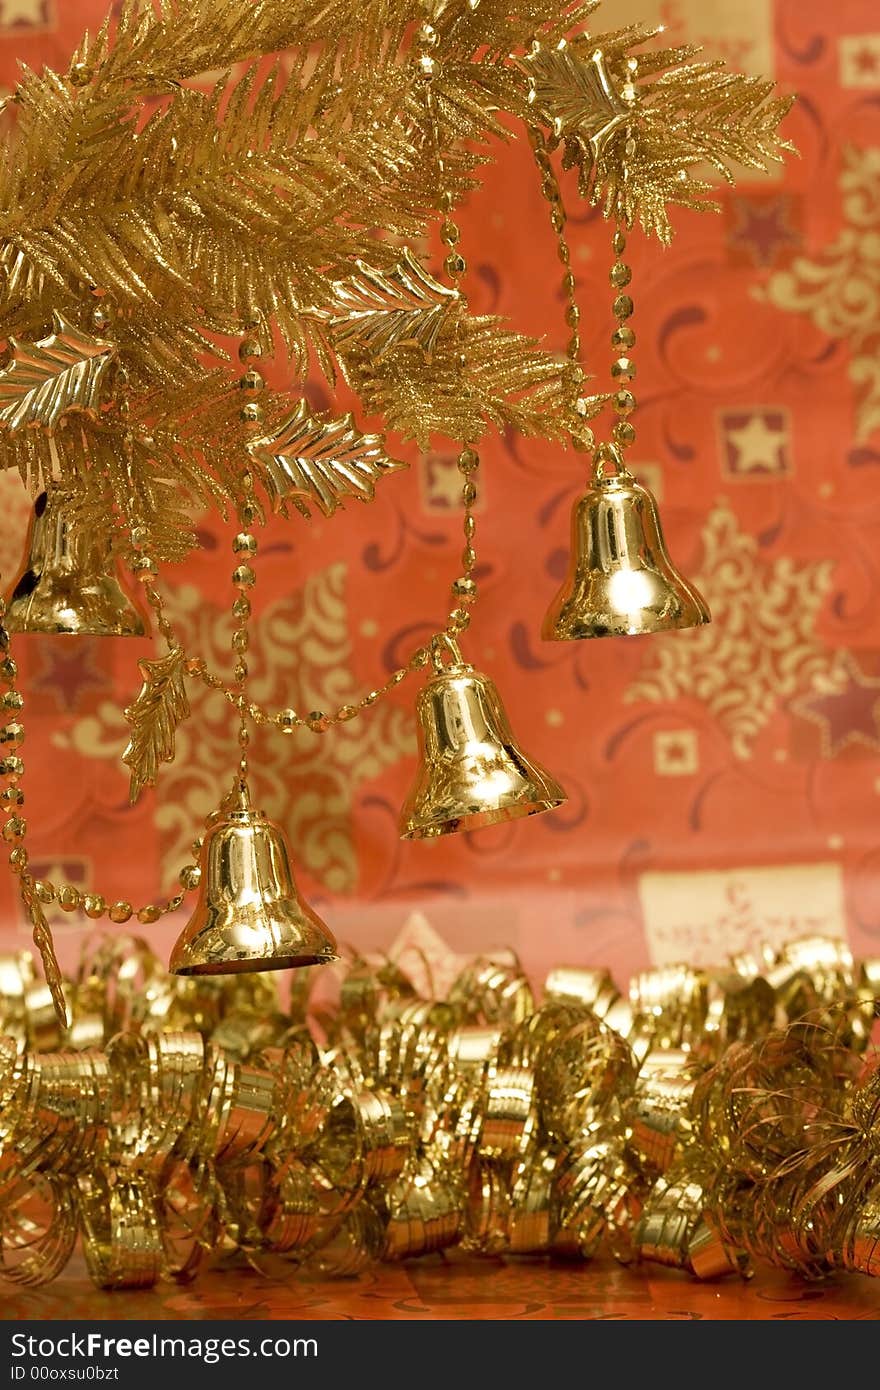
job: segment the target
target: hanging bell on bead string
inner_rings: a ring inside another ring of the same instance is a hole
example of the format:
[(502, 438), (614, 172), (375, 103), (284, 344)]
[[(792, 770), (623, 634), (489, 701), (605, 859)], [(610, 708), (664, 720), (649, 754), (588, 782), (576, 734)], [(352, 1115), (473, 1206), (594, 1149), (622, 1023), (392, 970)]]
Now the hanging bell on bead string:
[[(596, 449), (593, 478), (587, 492), (576, 501), (572, 514), (570, 567), (568, 575), (545, 617), (541, 635), (547, 640), (565, 641), (612, 635), (639, 635), (697, 626), (710, 622), (710, 610), (701, 595), (675, 568), (667, 552), (654, 496), (632, 478), (616, 445), (605, 444)], [(610, 476), (604, 472), (608, 462), (616, 469)]]
[(72, 513), (70, 495), (56, 488), (37, 496), (30, 523), (23, 569), (7, 598), (6, 626), (13, 633), (74, 634), (98, 636), (143, 636), (147, 629), (145, 617), (123, 588), (115, 572), (111, 536), (83, 526)]
[(209, 819), (200, 854), (199, 897), (194, 911), (171, 953), (170, 972), (181, 975), (218, 975), (304, 967), (336, 960), (336, 942), (324, 923), (299, 894), (292, 874), (286, 837), (280, 827), (252, 807), (246, 783), (239, 781), (218, 812)]
[[(553, 809), (566, 800), (565, 792), (546, 771), (526, 757), (517, 746), (494, 682), (464, 662), (455, 639), (445, 634), (432, 643), (433, 676), (420, 693), (417, 705), (420, 767), (401, 815), (401, 836), (405, 839), (432, 838), (458, 831), (465, 831)], [(441, 648), (445, 646), (453, 664), (444, 665)]]

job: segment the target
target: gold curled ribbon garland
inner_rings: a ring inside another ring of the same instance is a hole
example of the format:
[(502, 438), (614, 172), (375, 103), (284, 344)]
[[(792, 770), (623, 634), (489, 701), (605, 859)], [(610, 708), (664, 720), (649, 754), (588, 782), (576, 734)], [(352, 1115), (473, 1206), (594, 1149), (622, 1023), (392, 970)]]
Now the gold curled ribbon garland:
[(73, 1023), (61, 1032), (48, 986), (37, 979), (30, 953), (0, 957), (0, 1273), (14, 1283), (39, 1284), (59, 1275), (80, 1236), (90, 1276), (100, 1288), (147, 1287), (162, 1279), (190, 1281), (206, 1261), (221, 1266), (243, 1258), (259, 1269), (279, 1260), (326, 1276), (356, 1273), (371, 1261), (408, 1258), (458, 1245), (477, 1253), (544, 1253), (586, 1259), (604, 1247), (621, 1261), (659, 1263), (705, 1278), (750, 1273), (753, 1257), (815, 1278), (835, 1268), (880, 1274), (880, 1059), (869, 1051), (880, 984), (880, 960), (855, 961), (842, 941), (810, 937), (731, 960), (717, 970), (668, 965), (636, 975), (624, 996), (604, 969), (564, 967), (549, 972), (540, 1004), (512, 954), (470, 962), (443, 1000), (421, 998), (394, 962), (349, 957), (333, 1012), (310, 1012), (306, 971), (297, 978), (288, 1010), (281, 1009), (275, 981), (265, 976), (186, 979), (170, 977), (142, 939), (119, 937), (86, 947), (75, 979), (66, 982)]

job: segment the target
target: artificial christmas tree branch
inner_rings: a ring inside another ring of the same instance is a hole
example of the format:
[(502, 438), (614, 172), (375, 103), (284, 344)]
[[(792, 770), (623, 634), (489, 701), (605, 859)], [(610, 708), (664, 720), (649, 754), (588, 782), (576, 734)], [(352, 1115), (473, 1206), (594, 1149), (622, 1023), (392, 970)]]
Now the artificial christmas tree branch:
[[(498, 322), (470, 317), (465, 303), (427, 273), (412, 246), (435, 218), (452, 210), (475, 186), (492, 139), (511, 135), (502, 115), (541, 121), (581, 170), (585, 193), (608, 204), (617, 197), (624, 126), (638, 127), (626, 212), (668, 238), (667, 204), (701, 205), (709, 185), (689, 172), (697, 162), (763, 164), (782, 148), (775, 133), (789, 102), (769, 99), (770, 85), (690, 62), (691, 49), (646, 50), (651, 31), (638, 27), (600, 36), (580, 32), (596, 5), (508, 4), (380, 0), (315, 7), (309, 0), (201, 0), (192, 4), (128, 0), (94, 37), (84, 39), (65, 74), (26, 71), (8, 106), (9, 136), (0, 163), (0, 323), (11, 344), (1, 389), (18, 407), (0, 411), (0, 466), (17, 468), (35, 489), (58, 472), (94, 511), (105, 507), (113, 470), (100, 462), (133, 425), (139, 485), (160, 558), (180, 556), (180, 508), (233, 494), (245, 432), (236, 427), (234, 374), (223, 365), (222, 335), (239, 332), (256, 309), (264, 354), (281, 340), (298, 375), (316, 368), (333, 384), (340, 369), (370, 411), (424, 445), (432, 432), (475, 437), (492, 425), (555, 438), (573, 389), (560, 360)], [(70, 326), (68, 376), (92, 381), (90, 392), (66, 390), (59, 377), (52, 414), (23, 399), (23, 358), (37, 356), (62, 314)], [(118, 370), (98, 374), (90, 334), (107, 343)], [(277, 401), (275, 426), (295, 405), (294, 395)], [(605, 87), (595, 82), (595, 51), (604, 53)]]

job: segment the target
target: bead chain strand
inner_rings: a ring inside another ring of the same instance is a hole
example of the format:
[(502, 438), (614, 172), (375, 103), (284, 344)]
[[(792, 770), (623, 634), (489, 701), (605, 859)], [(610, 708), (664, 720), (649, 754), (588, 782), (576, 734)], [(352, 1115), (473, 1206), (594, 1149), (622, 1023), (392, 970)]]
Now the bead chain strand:
[[(473, 509), (477, 499), (476, 476), (481, 462), (472, 440), (464, 439), (457, 460), (457, 468), (463, 479), (461, 490), (463, 513), (462, 523), (464, 542), (461, 558), (462, 573), (452, 581), (451, 588), (454, 606), (448, 614), (445, 632), (454, 637), (470, 625), (469, 607), (476, 601), (478, 590), (473, 575), (476, 564), (475, 538), (476, 522)], [(441, 213), (440, 240), (447, 249), (443, 264), (450, 281), (450, 286), (459, 303), (464, 303), (462, 283), (468, 265), (460, 249), (460, 228), (451, 216), (455, 197), (448, 187), (441, 187), (439, 204)], [(431, 85), (437, 71), (437, 64), (430, 51), (438, 44), (438, 36), (433, 26), (426, 21), (416, 31), (417, 61), (425, 81), (426, 104), (432, 123), (434, 156), (439, 183), (444, 185), (447, 171), (436, 132)], [(460, 315), (456, 325), (456, 343), (463, 366), (464, 357), (460, 350), (462, 325)], [(432, 646), (439, 634), (435, 634), (428, 646)]]
[[(109, 905), (104, 895), (96, 892), (84, 893), (72, 883), (45, 878), (33, 881), (33, 894), (41, 905), (56, 903), (66, 912), (82, 911), (93, 921), (106, 915), (114, 924), (123, 925), (135, 916), (142, 925), (151, 924), (180, 907), (184, 897), (183, 893), (176, 894), (161, 904), (146, 903), (136, 909), (129, 900), (120, 899)], [(146, 600), (156, 616), (157, 625), (170, 649), (179, 649), (180, 645), (163, 609), (163, 600), (153, 582), (158, 568), (147, 550), (149, 535), (147, 529), (136, 524), (137, 504), (131, 479), (131, 468), (126, 466), (130, 489), (125, 498), (126, 517), (131, 548), (128, 564), (140, 583)], [(120, 411), (124, 419), (129, 415), (129, 405), (123, 394), (120, 404)], [(130, 438), (126, 432), (126, 454), (130, 457)], [(102, 310), (105, 320), (109, 321), (106, 310)]]
[[(253, 492), (253, 476), (248, 471), (242, 478), (244, 497), (239, 513), (240, 532), (234, 544), (240, 544), (241, 561), (235, 572), (246, 581), (236, 585), (240, 591), (233, 607), (233, 615), (239, 624), (233, 636), (241, 675), (236, 674), (232, 683), (210, 671), (202, 658), (194, 657), (187, 660), (186, 673), (213, 690), (220, 691), (239, 714), (239, 745), (245, 750), (248, 742), (245, 720), (249, 719), (257, 727), (273, 724), (284, 734), (292, 734), (296, 728), (307, 728), (316, 733), (325, 732), (329, 727), (348, 722), (375, 704), (411, 674), (427, 665), (429, 644), (416, 648), (403, 666), (394, 671), (386, 680), (355, 703), (345, 703), (334, 712), (313, 711), (304, 716), (288, 706), (274, 712), (245, 697), (242, 683), (247, 674), (245, 653), (248, 643), (247, 621), (250, 616), (250, 605), (246, 594), (248, 558), (256, 553), (257, 543), (250, 530), (258, 514)], [(143, 584), (145, 597), (156, 615), (157, 625), (171, 648), (182, 650), (183, 645), (164, 612), (164, 600), (152, 582), (156, 569), (154, 562), (142, 552), (146, 536), (136, 528), (132, 532), (134, 556), (131, 566)], [(260, 312), (254, 309), (247, 314), (245, 321), (246, 332), (239, 345), (238, 356), (245, 369), (238, 385), (247, 396), (256, 397), (265, 385), (265, 379), (253, 363), (262, 356), (262, 347), (256, 332), (262, 322)], [(243, 422), (261, 426), (265, 412), (257, 399), (248, 399), (239, 413)], [(192, 879), (195, 866), (187, 865), (181, 872), (181, 881), (187, 885)], [(134, 499), (129, 497), (129, 514), (133, 516)]]
[(573, 406), (574, 419), (571, 428), (573, 448), (581, 452), (591, 451), (594, 446), (593, 432), (585, 422), (586, 404), (579, 393), (585, 374), (579, 360), (581, 345), (579, 326), (580, 312), (576, 297), (576, 280), (571, 265), (571, 252), (565, 232), (566, 215), (559, 182), (550, 157), (550, 147), (539, 127), (530, 127), (528, 134), (536, 165), (541, 176), (541, 191), (550, 208), (550, 220), (556, 237), (558, 257), (563, 267), (562, 288), (566, 298), (565, 321), (571, 333), (566, 346), (566, 382), (577, 393)]
[[(138, 503), (135, 492), (131, 465), (132, 447), (130, 429), (126, 427), (124, 443), (128, 489), (125, 499), (125, 520), (130, 546), (130, 552), (127, 558), (128, 566), (141, 586), (144, 598), (154, 614), (157, 627), (164, 638), (169, 650), (180, 650), (180, 644), (164, 611), (164, 601), (154, 582), (158, 572), (157, 563), (147, 550), (149, 539), (149, 529), (137, 523)], [(120, 414), (127, 423), (130, 412), (130, 403), (123, 391), (119, 404)]]
[[(73, 884), (46, 879), (34, 880), (23, 872), (27, 862), (27, 850), (20, 844), (15, 863), (23, 875), (22, 886), (42, 905), (56, 902), (64, 910), (70, 912), (81, 910), (93, 921), (106, 915), (113, 924), (125, 925), (134, 915), (140, 924), (149, 925), (182, 906), (186, 892), (198, 886), (199, 867), (194, 863), (184, 865), (177, 877), (183, 890), (160, 905), (148, 903), (136, 909), (128, 900), (119, 900), (108, 906), (105, 896), (95, 892), (84, 893)], [(129, 566), (141, 584), (146, 600), (155, 614), (157, 625), (171, 651), (183, 649), (164, 611), (164, 600), (153, 583), (158, 567), (147, 551), (148, 531), (136, 523), (137, 500), (132, 486), (125, 499), (126, 516), (131, 547)], [(233, 607), (234, 615), (245, 620), (233, 633), (233, 646), (237, 656), (235, 675), (238, 689), (237, 705), (247, 704), (241, 695), (241, 685), (248, 671), (242, 653), (247, 647), (247, 620), (251, 606), (246, 598), (239, 597)], [(243, 529), (254, 520), (250, 473), (243, 479), (246, 500), (239, 512)], [(260, 389), (264, 383), (259, 373), (249, 367), (242, 376), (241, 385), (249, 394)], [(256, 551), (256, 539), (239, 534), (233, 543), (236, 553)], [(240, 360), (259, 354), (259, 344), (245, 337), (239, 349)], [(263, 412), (249, 402), (241, 411), (243, 419), (259, 424)], [(243, 713), (239, 728), (239, 743), (242, 748), (242, 763), (246, 772), (247, 730)], [(202, 842), (197, 837), (192, 846), (193, 855), (197, 858)], [(124, 396), (119, 406), (124, 418), (130, 411)], [(8, 726), (0, 734), (0, 743), (11, 743), (2, 736), (15, 726)], [(249, 318), (248, 327), (257, 326), (260, 320)], [(2, 832), (9, 840), (11, 821)], [(19, 692), (10, 692), (5, 701), (13, 695), (21, 702)], [(127, 435), (126, 446), (130, 452), (130, 440)], [(242, 543), (251, 540), (252, 546)]]
[[(233, 629), (231, 641), (234, 657), (234, 676), (233, 702), (238, 712), (237, 738), (239, 750), (238, 778), (242, 785), (246, 783), (249, 769), (248, 750), (250, 739), (246, 690), (252, 606), (248, 593), (254, 586), (256, 577), (253, 565), (259, 545), (252, 529), (258, 514), (253, 488), (253, 477), (248, 468), (241, 474), (241, 501), (238, 507), (239, 531), (233, 539), (232, 549), (237, 563), (231, 578), (236, 594), (232, 605)], [(239, 387), (249, 395), (256, 396), (265, 387), (265, 379), (253, 365), (245, 367)], [(257, 337), (245, 334), (239, 345), (238, 356), (243, 365), (260, 356), (261, 348)], [(264, 410), (257, 400), (249, 400), (242, 408), (240, 414), (242, 421), (258, 429), (264, 419)], [(247, 318), (245, 329), (257, 329), (260, 323), (260, 311), (252, 311)]]
[(27, 870), (29, 855), (26, 845), (27, 821), (17, 813), (25, 801), (19, 782), (25, 767), (19, 753), (7, 751), (19, 748), (24, 739), (24, 729), (21, 719), (24, 699), (16, 688), (17, 664), (9, 654), (9, 640), (5, 628), (0, 625), (0, 680), (7, 688), (0, 700), (2, 715), (16, 711), (17, 718), (0, 728), (0, 780), (4, 784), (0, 793), (2, 808), (9, 816), (2, 830), (3, 839), (13, 845), (9, 858), (10, 868), (20, 879), (20, 889), (26, 909), (37, 930), (36, 916), (43, 923), (41, 907), (56, 902), (67, 912), (82, 910), (94, 920), (107, 914), (113, 923), (124, 924), (135, 914), (141, 924), (150, 924), (181, 906), (183, 893), (176, 895), (160, 905), (148, 903), (135, 910), (127, 900), (119, 900), (109, 907), (103, 895), (91, 892), (85, 893), (69, 882), (33, 878)]
[[(633, 299), (628, 290), (632, 280), (632, 269), (623, 259), (626, 243), (622, 210), (619, 205), (612, 242), (615, 259), (609, 274), (611, 286), (616, 292), (612, 307), (617, 326), (612, 335), (611, 344), (615, 356), (611, 368), (611, 375), (616, 388), (612, 397), (612, 407), (617, 417), (613, 430), (613, 438), (622, 452), (636, 441), (636, 432), (630, 417), (636, 406), (636, 399), (630, 388), (636, 374), (635, 365), (629, 355), (636, 342), (636, 336), (628, 322), (634, 311)], [(631, 129), (627, 128), (624, 149), (623, 182), (629, 178), (626, 159), (635, 153), (636, 146)], [(632, 61), (629, 66), (634, 73), (635, 67)]]
[[(445, 631), (453, 636), (467, 628), (470, 622), (469, 606), (476, 601), (478, 590), (473, 575), (476, 564), (475, 538), (476, 524), (474, 509), (477, 498), (476, 479), (480, 464), (480, 458), (472, 443), (465, 441), (457, 459), (457, 468), (462, 477), (461, 498), (463, 511), (462, 524), (464, 543), (461, 555), (462, 574), (452, 581), (451, 590), (455, 606), (449, 612)], [(444, 261), (444, 266), (450, 278), (453, 289), (461, 299), (461, 282), (467, 268), (465, 259), (457, 247), (460, 237), (460, 229), (449, 215), (452, 205), (452, 194), (445, 190), (441, 195), (442, 220), (440, 230), (440, 239), (449, 249)], [(442, 158), (438, 157), (442, 176), (444, 171)]]
[[(634, 311), (633, 300), (627, 289), (632, 279), (632, 269), (622, 258), (627, 246), (622, 210), (618, 209), (611, 247), (615, 258), (609, 273), (610, 284), (615, 292), (612, 309), (617, 325), (611, 337), (611, 347), (615, 355), (611, 365), (611, 376), (614, 389), (610, 398), (616, 421), (611, 434), (622, 451), (636, 441), (636, 431), (629, 418), (636, 406), (636, 399), (630, 388), (637, 371), (629, 353), (635, 344), (636, 336), (628, 322)], [(542, 178), (542, 193), (550, 206), (551, 223), (556, 234), (559, 258), (565, 267), (562, 284), (567, 300), (565, 319), (572, 332), (565, 352), (577, 373), (572, 382), (579, 386), (584, 374), (578, 362), (580, 313), (576, 298), (576, 283), (571, 267), (570, 251), (564, 231), (566, 216), (557, 176), (550, 159), (548, 144), (539, 128), (531, 128), (529, 135), (536, 163)], [(593, 432), (583, 422), (585, 404), (579, 399), (575, 404), (575, 412), (582, 418), (571, 434), (574, 447), (582, 451), (591, 451), (594, 444)], [(625, 157), (635, 153), (635, 141), (628, 127), (624, 149)], [(623, 180), (627, 180), (628, 172), (624, 161)]]
[(57, 1018), (63, 1027), (67, 1027), (68, 1020), (61, 973), (50, 932), (37, 894), (35, 881), (27, 870), (28, 854), (24, 841), (28, 823), (20, 813), (25, 797), (19, 782), (25, 767), (19, 751), (25, 736), (21, 715), (24, 701), (16, 686), (18, 672), (16, 663), (10, 655), (9, 635), (5, 626), (6, 602), (0, 599), (0, 682), (7, 687), (1, 700), (3, 717), (7, 720), (0, 728), (0, 773), (2, 808), (7, 817), (2, 830), (2, 838), (12, 847), (9, 854), (10, 869), (19, 877), (19, 890), (23, 906), (32, 926), (33, 941), (39, 952)]
[[(246, 678), (251, 606), (246, 592), (256, 578), (249, 561), (257, 552), (257, 542), (251, 528), (258, 515), (250, 471), (242, 476), (243, 500), (239, 509), (240, 530), (232, 545), (239, 561), (232, 579), (239, 592), (232, 609), (236, 625), (232, 636), (237, 663), (232, 683), (210, 671), (202, 658), (192, 657), (186, 661), (186, 673), (213, 690), (220, 691), (238, 713), (242, 771), (246, 770), (249, 734), (245, 723), (249, 720), (257, 727), (273, 724), (285, 735), (306, 727), (315, 733), (325, 732), (329, 727), (348, 722), (373, 705), (415, 671), (427, 665), (428, 645), (415, 649), (405, 665), (394, 671), (385, 682), (354, 703), (345, 703), (334, 712), (312, 711), (306, 716), (287, 706), (274, 712), (245, 697), (244, 684)], [(257, 397), (265, 385), (265, 378), (253, 363), (262, 356), (262, 347), (256, 332), (262, 322), (260, 311), (252, 308), (245, 317), (245, 333), (237, 351), (244, 370), (238, 386), (248, 397)], [(163, 598), (152, 583), (156, 565), (142, 551), (144, 537), (131, 532), (135, 553), (132, 567), (144, 585), (145, 598), (155, 612), (158, 625), (170, 647), (180, 650), (184, 647), (165, 615)], [(263, 424), (264, 412), (258, 399), (248, 399), (241, 408), (240, 419), (257, 427)], [(188, 888), (196, 877), (196, 865), (187, 865), (181, 870), (180, 881)], [(200, 841), (193, 845), (197, 856)]]
[[(28, 852), (23, 843), (27, 823), (22, 820), (21, 843), (9, 858), (13, 870), (21, 875), (22, 896), (27, 892), (42, 907), (56, 902), (66, 912), (82, 911), (93, 921), (106, 915), (114, 924), (125, 925), (134, 915), (142, 925), (151, 924), (180, 907), (185, 893), (178, 893), (161, 904), (147, 903), (135, 909), (129, 900), (120, 899), (109, 905), (103, 894), (83, 891), (71, 883), (47, 878), (34, 880), (26, 871)], [(129, 463), (131, 447), (130, 436), (126, 430), (125, 447), (129, 490), (125, 498), (126, 519), (130, 548), (127, 564), (140, 583), (146, 600), (155, 614), (157, 626), (171, 649), (179, 649), (180, 645), (165, 614), (162, 597), (153, 583), (158, 567), (147, 551), (148, 530), (136, 523), (137, 505)], [(107, 309), (102, 307), (93, 314), (96, 325), (106, 327), (110, 320)], [(130, 407), (123, 393), (119, 406), (123, 420), (128, 418)], [(21, 703), (19, 692), (11, 690), (3, 698), (3, 709), (13, 696)], [(3, 833), (8, 840), (12, 825), (8, 821)], [(16, 664), (8, 660), (3, 665), (14, 670)], [(3, 795), (14, 790), (22, 797), (18, 787), (4, 791)], [(190, 866), (181, 871), (181, 879)]]

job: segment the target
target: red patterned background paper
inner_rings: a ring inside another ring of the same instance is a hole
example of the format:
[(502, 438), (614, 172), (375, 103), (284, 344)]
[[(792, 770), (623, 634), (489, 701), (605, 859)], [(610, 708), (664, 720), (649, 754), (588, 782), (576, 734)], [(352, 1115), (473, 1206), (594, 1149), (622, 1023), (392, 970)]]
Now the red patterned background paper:
[[(536, 979), (559, 961), (609, 965), (621, 980), (652, 962), (714, 960), (757, 941), (820, 932), (847, 936), (857, 954), (877, 954), (880, 935), (880, 250), (880, 17), (875, 0), (605, 0), (597, 28), (638, 19), (664, 22), (672, 38), (695, 41), (743, 70), (769, 74), (800, 97), (787, 126), (801, 156), (767, 178), (744, 174), (734, 190), (720, 190), (721, 216), (676, 213), (674, 246), (668, 252), (632, 236), (640, 404), (636, 470), (657, 494), (672, 555), (709, 597), (715, 623), (694, 633), (554, 645), (539, 640), (540, 620), (564, 569), (570, 511), (583, 465), (570, 451), (513, 438), (485, 441), (478, 537), (481, 593), (465, 652), (496, 679), (522, 746), (563, 779), (570, 801), (557, 813), (433, 844), (399, 842), (396, 817), (414, 770), (413, 682), (366, 716), (323, 737), (257, 735), (258, 798), (290, 831), (303, 888), (343, 941), (378, 950), (398, 939), (442, 957), (436, 932), (459, 954), (511, 945)], [(140, 903), (172, 890), (192, 839), (230, 779), (235, 739), (220, 697), (196, 692), (175, 763), (135, 807), (128, 806), (121, 707), (136, 693), (146, 642), (30, 637), (17, 643), (27, 705), (26, 784), (33, 870)], [(442, 619), (461, 544), (454, 445), (441, 441), (382, 487), (376, 502), (325, 521), (272, 524), (260, 548), (256, 697), (308, 709), (334, 706), (376, 684)], [(561, 348), (566, 337), (553, 240), (525, 139), (503, 148), (462, 220), (470, 302)], [(170, 608), (195, 649), (224, 663), (229, 649), (228, 535), (216, 517), (201, 518), (203, 551), (165, 575)], [(12, 87), (19, 62), (64, 68), (81, 32), (103, 16), (103, 0), (0, 0), (0, 87)], [(602, 389), (609, 355), (609, 228), (581, 202), (571, 202), (586, 362)], [(20, 560), (28, 504), (16, 479), (1, 479), (0, 567), (8, 578)], [(5, 877), (0, 882), (3, 950), (28, 944), (28, 935)], [(73, 964), (86, 930), (83, 920), (56, 913), (62, 963)], [(175, 937), (180, 920), (147, 930), (161, 953)]]

